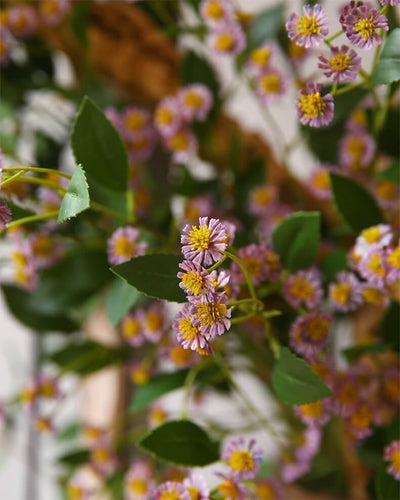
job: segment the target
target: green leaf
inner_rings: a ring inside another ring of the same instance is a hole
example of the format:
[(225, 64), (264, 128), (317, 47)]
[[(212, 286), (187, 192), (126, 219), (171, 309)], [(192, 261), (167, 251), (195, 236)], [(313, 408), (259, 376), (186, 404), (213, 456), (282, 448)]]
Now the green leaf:
[(214, 93), (214, 98), (218, 98), (219, 88), (219, 83), (217, 77), (213, 68), (206, 59), (200, 56), (195, 51), (188, 51), (184, 57), (181, 69), (181, 80), (184, 85), (187, 85), (193, 83), (201, 83), (208, 87)]
[(111, 365), (123, 362), (128, 358), (129, 352), (123, 348), (117, 348), (106, 346), (90, 340), (72, 343), (64, 348), (49, 355), (48, 360), (56, 364), (65, 373), (74, 373), (85, 376), (100, 370)]
[(388, 474), (386, 470), (387, 464), (382, 462), (379, 468), (379, 470), (375, 477), (375, 487), (377, 498), (379, 500), (395, 500), (400, 498), (400, 482), (396, 480), (393, 476)]
[(400, 340), (399, 336), (400, 328), (400, 304), (397, 302), (392, 302), (387, 310), (382, 322), (381, 328), (382, 334), (382, 340), (390, 345), (394, 349), (398, 351), (400, 350)]
[(80, 165), (78, 165), (68, 185), (67, 191), (64, 196), (60, 207), (57, 222), (60, 223), (75, 216), (89, 208), (90, 204), (89, 195), (89, 190), (85, 175)]
[(329, 283), (335, 281), (337, 273), (343, 270), (347, 270), (347, 255), (346, 251), (340, 249), (336, 249), (331, 252), (323, 258), (320, 264), (320, 268), (326, 279), (326, 282)]
[(134, 258), (127, 262), (110, 268), (116, 275), (125, 280), (128, 284), (133, 286), (138, 290), (148, 296), (164, 300), (175, 302), (186, 302), (186, 296), (179, 286), (179, 280), (176, 275), (179, 270), (179, 264), (182, 260), (181, 256), (166, 254), (154, 254)]
[(186, 420), (177, 420), (168, 422), (151, 431), (140, 440), (139, 446), (152, 454), (157, 458), (166, 462), (184, 466), (204, 466), (219, 460), (219, 443), (212, 441), (203, 429), (191, 422)]
[(170, 373), (165, 373), (153, 378), (145, 385), (137, 387), (135, 391), (129, 407), (130, 410), (135, 411), (145, 408), (152, 402), (163, 395), (167, 393), (182, 387), (189, 371), (185, 369)]
[(386, 40), (380, 55), (379, 60), (371, 76), (371, 81), (375, 84), (386, 84), (400, 80), (400, 28), (396, 28), (390, 32)]
[(79, 328), (78, 324), (73, 321), (61, 312), (55, 312), (51, 313), (46, 310), (46, 303), (42, 302), (34, 303), (32, 299), (34, 294), (13, 286), (3, 286), (2, 291), (9, 310), (16, 318), (20, 322), (32, 329), (40, 332), (53, 331), (58, 331), (67, 333), (75, 331)]
[(356, 346), (344, 349), (342, 353), (348, 362), (351, 363), (357, 359), (360, 356), (366, 353), (370, 353), (371, 354), (385, 352), (391, 348), (386, 344), (372, 344), (366, 345)]
[(390, 181), (396, 184), (396, 185), (400, 185), (400, 160), (396, 159), (392, 165), (379, 174), (379, 178)]
[(326, 386), (318, 375), (314, 373), (308, 364), (302, 359), (293, 354), (287, 347), (281, 347), (280, 352), (280, 356), (274, 366), (272, 383), (277, 396), (284, 402), (295, 405), (300, 405), (316, 401), (332, 395), (331, 390)]
[(59, 433), (58, 431), (57, 437), (60, 441), (76, 439), (78, 437), (82, 430), (82, 424), (79, 422), (72, 422), (64, 427)]
[(270, 40), (276, 37), (280, 29), (283, 22), (284, 6), (279, 4), (278, 6), (267, 9), (257, 14), (253, 20), (250, 23), (247, 30), (248, 36), (248, 47), (251, 51), (265, 42), (265, 41)]
[(76, 467), (88, 463), (90, 459), (90, 450), (84, 449), (79, 449), (74, 451), (66, 453), (58, 458), (58, 462), (63, 465), (70, 467)]
[(121, 320), (138, 301), (140, 297), (140, 294), (137, 289), (117, 277), (112, 283), (106, 295), (106, 313), (111, 323), (115, 328)]
[(332, 189), (337, 208), (343, 218), (357, 234), (364, 229), (383, 222), (384, 220), (380, 209), (375, 200), (364, 187), (357, 182), (347, 177), (341, 175), (330, 173)]
[(117, 131), (94, 102), (85, 96), (76, 117), (71, 136), (71, 144), (77, 163), (81, 164), (86, 174), (92, 199), (104, 204), (124, 215), (126, 214), (126, 195), (128, 175), (128, 162), (127, 153), (122, 140)]
[(303, 269), (309, 267), (313, 263), (319, 247), (320, 239), (320, 214), (317, 212), (298, 212), (288, 216), (275, 228), (272, 236), (273, 246), (280, 256), (283, 266), (288, 269), (293, 270)]

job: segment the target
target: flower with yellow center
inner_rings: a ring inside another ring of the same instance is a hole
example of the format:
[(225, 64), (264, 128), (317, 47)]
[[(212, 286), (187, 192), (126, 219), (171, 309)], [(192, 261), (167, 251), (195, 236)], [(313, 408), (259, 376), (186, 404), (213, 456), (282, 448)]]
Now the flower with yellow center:
[(156, 124), (163, 126), (170, 125), (174, 120), (174, 115), (170, 109), (163, 107), (161, 107), (156, 110), (155, 116), (155, 120)]
[(190, 145), (190, 139), (187, 131), (183, 130), (177, 132), (168, 139), (168, 144), (172, 151), (187, 151)]
[(203, 13), (204, 17), (209, 18), (212, 20), (220, 20), (223, 18), (224, 14), (224, 10), (219, 0), (209, 0), (205, 5), (205, 6), (202, 10), (202, 15)]
[(363, 38), (365, 42), (370, 39), (374, 37), (377, 33), (377, 28), (375, 24), (369, 19), (361, 19), (361, 20), (354, 24), (354, 30), (359, 33), (359, 35)]
[(248, 450), (238, 450), (233, 452), (230, 458), (228, 463), (232, 470), (236, 472), (243, 472), (248, 471), (254, 468), (254, 463), (252, 455)]
[(266, 67), (268, 64), (271, 58), (272, 52), (272, 50), (270, 46), (263, 46), (265, 47), (260, 47), (256, 49), (251, 52), (250, 57), (251, 62), (255, 65), (259, 67)]
[(141, 112), (139, 111), (134, 111), (134, 110), (127, 113), (127, 114), (124, 121), (126, 127), (129, 131), (133, 132), (137, 132), (142, 129), (145, 123), (145, 118)]
[(307, 279), (301, 277), (294, 280), (289, 289), (290, 293), (296, 297), (300, 298), (304, 301), (310, 300), (312, 296), (314, 290), (313, 286), (309, 283)]
[(387, 261), (392, 267), (396, 269), (400, 269), (400, 247), (398, 247), (388, 254)]
[(323, 115), (326, 108), (326, 103), (319, 92), (315, 92), (317, 93), (304, 95), (300, 97), (297, 106), (304, 117), (310, 120), (318, 117)]
[(338, 283), (340, 284), (333, 285), (330, 290), (330, 295), (333, 300), (337, 303), (342, 305), (348, 302), (351, 292), (351, 287), (349, 284), (345, 283)]
[(184, 101), (184, 104), (190, 108), (194, 108), (195, 109), (199, 108), (202, 104), (203, 102), (202, 98), (200, 94), (194, 91), (190, 91), (185, 93), (183, 101)]
[(214, 44), (214, 48), (218, 51), (224, 52), (228, 52), (233, 51), (233, 50), (235, 46), (235, 40), (233, 36), (230, 32), (225, 31), (220, 33), (215, 37)]
[(135, 243), (134, 241), (130, 241), (126, 236), (122, 236), (116, 240), (114, 250), (115, 253), (118, 257), (129, 258), (134, 254), (135, 248)]
[(141, 495), (143, 496), (147, 494), (148, 492), (148, 482), (144, 479), (141, 478), (137, 478), (132, 480), (127, 484), (128, 490), (130, 492), (137, 495)]
[(280, 75), (277, 73), (267, 73), (262, 75), (260, 79), (260, 86), (262, 91), (267, 94), (276, 94), (280, 92), (282, 88)]

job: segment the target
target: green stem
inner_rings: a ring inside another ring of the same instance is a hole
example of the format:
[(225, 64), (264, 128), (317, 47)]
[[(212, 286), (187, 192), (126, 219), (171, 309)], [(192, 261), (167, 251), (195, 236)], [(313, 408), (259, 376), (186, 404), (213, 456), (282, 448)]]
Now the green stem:
[(330, 46), (330, 42), (331, 42), (338, 37), (343, 33), (343, 30), (341, 29), (335, 33), (330, 37), (324, 40), (324, 43)]
[[(58, 184), (55, 183), (46, 179), (41, 178), (37, 177), (27, 176), (22, 178), (22, 180), (29, 183), (43, 186), (59, 191), (63, 194), (65, 194), (66, 190)], [(20, 175), (24, 175), (27, 173), (25, 172), (19, 172)], [(11, 178), (6, 179), (7, 180)], [(17, 175), (19, 174), (14, 174)]]
[(362, 77), (364, 81), (369, 88), (373, 96), (377, 109), (381, 108), (380, 107), (380, 103), (375, 88), (370, 79), (370, 76), (365, 72), (366, 71), (362, 69), (358, 72)]
[(213, 265), (209, 268), (206, 270), (210, 273), (216, 269), (227, 259), (227, 255), (224, 255), (221, 260), (220, 260)]
[(334, 91), (333, 88), (331, 92), (332, 96), (338, 96), (344, 94), (362, 86), (363, 84), (363, 82), (359, 82), (351, 85), (348, 85), (340, 89)]
[(7, 225), (7, 229), (20, 225), (26, 224), (29, 223), (48, 219), (59, 216), (58, 215), (58, 210), (50, 212), (26, 217), (13, 221)]
[[(1, 187), (3, 187), (8, 184), (11, 183), (16, 180), (23, 175), (24, 175), (24, 172), (19, 172), (15, 174), (9, 177), (8, 177), (1, 182)], [(3, 168), (2, 170), (4, 170)]]
[(228, 251), (223, 251), (224, 255), (228, 257), (238, 265), (242, 271), (244, 275), (250, 294), (254, 301), (254, 302), (261, 303), (257, 297), (254, 287), (251, 281), (251, 279), (246, 268), (238, 257)]
[(53, 174), (69, 179), (70, 181), (71, 177), (70, 175), (60, 171), (54, 169), (35, 167), (26, 167), (17, 166), (13, 167), (6, 167), (2, 168), (2, 172), (13, 171), (18, 170), (22, 172), (28, 172), (47, 173)]
[(188, 415), (188, 407), (191, 390), (193, 386), (195, 380), (198, 374), (203, 367), (203, 363), (199, 363), (191, 368), (185, 380), (184, 387), (184, 397), (182, 409), (181, 414), (181, 419), (187, 419)]
[(90, 207), (94, 210), (105, 214), (123, 221), (126, 222), (128, 221), (126, 217), (113, 210), (106, 207), (101, 204), (91, 200), (90, 203)]
[(236, 324), (244, 322), (258, 314), (254, 311), (251, 312), (245, 315), (234, 318), (231, 319), (231, 324)]

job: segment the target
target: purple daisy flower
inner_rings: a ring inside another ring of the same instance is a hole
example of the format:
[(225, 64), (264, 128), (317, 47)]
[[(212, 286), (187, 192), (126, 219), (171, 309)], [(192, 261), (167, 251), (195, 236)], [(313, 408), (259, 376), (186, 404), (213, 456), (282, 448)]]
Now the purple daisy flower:
[(290, 339), (290, 345), (295, 351), (303, 356), (307, 359), (314, 359), (325, 347), (330, 333), (330, 329), (333, 319), (331, 315), (322, 311), (314, 311), (298, 317), (293, 323), (290, 329), (289, 335)]
[(358, 441), (372, 434), (373, 430), (371, 426), (374, 423), (376, 423), (377, 413), (370, 404), (363, 402), (359, 402), (346, 417), (345, 420), (346, 428), (351, 438)]
[(13, 7), (8, 10), (8, 24), (11, 31), (15, 36), (23, 38), (32, 35), (36, 29), (37, 25), (37, 17), (35, 9), (27, 5), (20, 5), (22, 6)]
[(187, 127), (183, 127), (171, 135), (165, 138), (165, 143), (167, 147), (172, 153), (172, 160), (176, 163), (185, 163), (196, 154), (198, 146), (196, 138), (192, 131)]
[(302, 405), (294, 406), (294, 410), (296, 414), (300, 419), (304, 423), (309, 426), (319, 427), (324, 425), (331, 419), (333, 404), (332, 398), (325, 398), (325, 399)]
[(191, 496), (192, 499), (201, 500), (209, 500), (210, 494), (210, 490), (205, 479), (203, 475), (199, 473), (191, 473), (191, 475), (183, 481), (183, 486), (185, 486)]
[(339, 163), (347, 169), (356, 172), (368, 166), (374, 156), (376, 149), (376, 145), (374, 140), (371, 135), (364, 131), (359, 130), (357, 131), (350, 131), (342, 137), (339, 143)]
[(147, 247), (147, 243), (143, 242), (138, 243), (137, 240), (139, 236), (139, 230), (131, 226), (126, 226), (117, 229), (109, 239), (107, 244), (108, 250), (108, 259), (111, 265), (117, 265), (130, 260), (131, 258), (144, 255)]
[(189, 295), (188, 300), (192, 297), (204, 296), (209, 297), (215, 292), (214, 281), (213, 276), (204, 268), (198, 263), (186, 260), (178, 265), (184, 272), (178, 272), (177, 277), (181, 280), (179, 286)]
[(216, 488), (217, 490), (222, 496), (224, 500), (249, 500), (249, 491), (246, 485), (238, 478), (236, 474), (232, 473), (227, 473), (225, 474), (217, 472), (216, 475), (217, 476), (224, 480), (218, 484)]
[(278, 194), (276, 186), (268, 185), (260, 186), (253, 189), (250, 194), (249, 210), (253, 215), (260, 216), (268, 216), (275, 207), (278, 200)]
[(258, 480), (256, 484), (256, 490), (257, 498), (264, 500), (284, 500), (285, 496), (285, 489), (282, 483), (274, 478), (269, 478), (271, 479), (266, 479)]
[(365, 253), (362, 257), (358, 265), (358, 270), (361, 276), (369, 282), (377, 285), (381, 287), (384, 283), (386, 275), (386, 258), (385, 251), (375, 245), (371, 245), (371, 246)]
[(117, 457), (115, 453), (109, 444), (103, 443), (99, 443), (91, 449), (90, 460), (91, 464), (96, 472), (98, 472), (101, 476), (106, 477), (112, 474), (116, 470), (118, 463)]
[(149, 127), (151, 123), (151, 116), (149, 112), (142, 107), (134, 106), (130, 106), (125, 109), (120, 118), (121, 128), (121, 133), (124, 138), (133, 138), (135, 137)]
[(354, 252), (361, 257), (365, 256), (365, 255), (371, 247), (380, 248), (382, 249), (388, 246), (392, 241), (393, 235), (391, 226), (384, 224), (378, 224), (378, 225), (369, 227), (369, 228), (363, 230), (357, 238), (354, 248)]
[(92, 495), (92, 490), (87, 483), (87, 479), (81, 471), (77, 471), (69, 478), (66, 486), (67, 498), (75, 498), (81, 500), (89, 500)]
[(322, 55), (319, 56), (319, 62), (318, 67), (323, 70), (324, 75), (329, 78), (332, 78), (333, 82), (339, 84), (340, 82), (351, 81), (355, 80), (361, 67), (361, 59), (354, 50), (351, 49), (347, 46), (343, 45), (341, 48), (337, 47), (331, 47), (331, 57), (328, 59)]
[(282, 72), (272, 67), (268, 67), (257, 75), (255, 80), (256, 86), (255, 90), (256, 94), (260, 100), (266, 103), (273, 102), (280, 98), (285, 92), (288, 86), (287, 79)]
[(303, 6), (303, 11), (304, 15), (300, 17), (294, 13), (291, 14), (288, 21), (285, 26), (288, 33), (288, 37), (298, 45), (307, 48), (320, 45), (326, 35), (328, 34), (329, 30), (327, 26), (329, 21), (324, 10), (323, 10), (319, 4), (315, 4), (314, 6), (308, 5)]
[(144, 334), (143, 327), (141, 320), (142, 315), (140, 309), (136, 309), (135, 312), (129, 313), (123, 317), (120, 323), (119, 327), (122, 335), (129, 345), (134, 347), (138, 347), (144, 344), (146, 339)]
[(196, 196), (198, 197), (189, 198), (185, 200), (183, 220), (187, 223), (194, 223), (198, 220), (200, 216), (208, 216), (212, 213), (213, 209), (213, 204), (209, 197), (205, 196)]
[(294, 453), (296, 460), (301, 461), (311, 461), (320, 449), (322, 436), (322, 432), (320, 428), (313, 426), (308, 426), (305, 430), (300, 437), (299, 441), (299, 445), (296, 449)]
[(207, 340), (213, 339), (218, 335), (222, 335), (230, 328), (231, 324), (230, 318), (232, 310), (227, 305), (227, 299), (226, 294), (223, 292), (214, 294), (211, 301), (205, 297), (201, 297), (198, 302), (193, 302), (195, 308), (193, 312), (195, 318), (198, 323), (199, 331), (205, 336)]
[(253, 439), (246, 443), (243, 437), (237, 439), (230, 442), (224, 446), (222, 454), (222, 459), (225, 460), (235, 475), (240, 479), (249, 480), (255, 478), (261, 466), (262, 460), (262, 449), (259, 447), (254, 448), (257, 442)]
[(159, 102), (154, 114), (154, 123), (157, 130), (164, 138), (170, 136), (175, 133), (181, 128), (182, 122), (182, 111), (180, 103), (177, 97), (166, 97)]
[(156, 133), (153, 128), (148, 127), (138, 133), (134, 136), (124, 140), (126, 145), (130, 163), (143, 162), (147, 160), (151, 155), (153, 153), (157, 138)]
[(148, 341), (155, 343), (159, 342), (163, 333), (166, 331), (168, 323), (168, 317), (166, 308), (162, 302), (157, 301), (145, 310), (141, 310), (138, 314), (143, 327), (144, 334)]
[(381, 5), (384, 6), (390, 5), (391, 6), (396, 6), (400, 4), (400, 0), (379, 0)]
[(362, 4), (349, 9), (343, 13), (340, 20), (344, 31), (351, 43), (361, 48), (370, 49), (375, 45), (379, 45), (382, 43), (382, 39), (379, 34), (379, 30), (384, 29), (382, 30), (388, 31), (388, 19), (382, 14), (380, 14), (379, 10), (367, 4)]
[(328, 174), (336, 168), (329, 165), (322, 165), (322, 164), (318, 167), (314, 168), (308, 181), (307, 185), (309, 189), (315, 197), (322, 200), (329, 199), (332, 197), (330, 175)]
[(335, 310), (343, 312), (355, 311), (363, 302), (361, 291), (361, 283), (353, 273), (345, 271), (341, 271), (336, 276), (336, 283), (331, 283), (329, 286), (329, 298)]
[(232, 22), (227, 22), (217, 26), (211, 37), (211, 46), (217, 53), (225, 55), (237, 55), (245, 49), (246, 45), (246, 38), (242, 28), (238, 23), (231, 21)]
[(383, 457), (385, 461), (391, 462), (387, 468), (387, 472), (393, 476), (396, 480), (400, 481), (400, 440), (394, 440), (388, 445), (384, 448)]
[(212, 106), (213, 102), (213, 97), (211, 92), (204, 84), (193, 84), (184, 87), (179, 91), (178, 96), (181, 106), (183, 117), (190, 122), (194, 120), (204, 121)]
[(40, 0), (39, 9), (39, 14), (45, 23), (49, 25), (55, 25), (60, 24), (64, 17), (67, 11), (70, 9), (71, 5), (70, 0)]
[(28, 240), (29, 244), (31, 245), (31, 249), (34, 266), (39, 269), (50, 267), (59, 260), (64, 252), (64, 246), (61, 241), (57, 239), (57, 236), (53, 236), (47, 231), (42, 231), (31, 235)]
[(185, 486), (177, 482), (167, 481), (159, 486), (155, 491), (155, 500), (162, 500), (172, 498), (175, 500), (191, 500), (191, 496)]
[(173, 323), (173, 328), (177, 335), (177, 340), (182, 346), (185, 349), (197, 350), (199, 348), (203, 349), (207, 347), (207, 340), (200, 330), (199, 325), (199, 321), (195, 316), (196, 307), (190, 304), (185, 304), (182, 310), (177, 315)]
[(125, 485), (125, 492), (126, 496), (125, 500), (146, 500), (150, 497), (156, 485), (152, 479), (154, 476), (154, 470), (146, 461), (137, 461), (131, 465), (126, 474), (124, 483)]
[(270, 43), (265, 43), (251, 52), (246, 63), (246, 68), (250, 72), (256, 76), (265, 71), (270, 65), (271, 60), (276, 50), (274, 45)]
[(320, 272), (315, 268), (310, 268), (310, 269), (298, 271), (290, 276), (283, 284), (283, 291), (284, 297), (288, 304), (297, 309), (303, 306), (311, 309), (317, 306), (321, 301), (323, 297), (323, 292)]
[(385, 287), (368, 283), (363, 283), (362, 285), (361, 292), (363, 301), (367, 304), (370, 304), (382, 307), (387, 307), (390, 302), (390, 298), (388, 292)]
[(332, 95), (328, 94), (321, 96), (322, 84), (309, 82), (304, 90), (303, 88), (297, 92), (296, 106), (297, 110), (297, 115), (303, 125), (308, 125), (312, 127), (319, 127), (328, 125), (332, 121), (334, 114), (334, 103)]
[(229, 0), (202, 0), (200, 7), (200, 14), (205, 23), (209, 25), (214, 28), (219, 25), (224, 23), (230, 20), (234, 20), (235, 16), (234, 10), (232, 5)]
[(394, 248), (388, 249), (385, 255), (386, 259), (385, 261), (386, 273), (386, 283), (391, 284), (399, 280), (400, 280), (400, 245)]
[(12, 213), (6, 202), (4, 200), (0, 200), (0, 230), (4, 230), (9, 223), (11, 222), (12, 218)]
[(198, 226), (191, 225), (187, 224), (183, 229), (181, 238), (182, 252), (185, 258), (199, 264), (203, 263), (206, 267), (214, 262), (218, 262), (222, 258), (222, 254), (227, 247), (227, 239), (228, 235), (224, 226), (218, 219), (205, 217), (200, 217)]

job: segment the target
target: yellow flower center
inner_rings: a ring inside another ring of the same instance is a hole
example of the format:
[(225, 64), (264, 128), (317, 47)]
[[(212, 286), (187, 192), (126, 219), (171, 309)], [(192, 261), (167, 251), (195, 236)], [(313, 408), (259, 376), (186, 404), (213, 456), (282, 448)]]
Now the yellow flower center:
[(275, 490), (267, 483), (261, 483), (256, 486), (257, 498), (260, 500), (275, 500), (276, 498)]
[(94, 462), (101, 463), (106, 463), (110, 458), (110, 454), (108, 449), (104, 448), (97, 448), (92, 451), (92, 458)]
[(385, 273), (382, 263), (381, 258), (379, 254), (373, 254), (369, 260), (367, 264), (367, 268), (373, 272), (375, 274), (383, 277)]
[(7, 45), (1, 37), (0, 40), (0, 56), (4, 56), (9, 52), (8, 47)]
[(201, 498), (200, 491), (199, 493), (198, 489), (192, 486), (189, 486), (188, 489), (188, 491), (190, 495), (191, 500), (200, 500)]
[(341, 284), (337, 284), (332, 287), (331, 292), (332, 299), (336, 302), (340, 304), (345, 304), (349, 299), (351, 291), (351, 287), (349, 284), (343, 283), (339, 283)]
[(135, 151), (140, 151), (144, 150), (147, 146), (149, 141), (146, 137), (138, 137), (128, 142), (128, 148), (129, 148)]
[(182, 348), (184, 347), (178, 346), (174, 346), (170, 351), (170, 356), (172, 360), (176, 366), (181, 366), (185, 365), (191, 360), (193, 355), (191, 350), (187, 349)]
[(387, 262), (394, 267), (398, 269), (400, 268), (400, 247), (397, 247), (394, 251), (390, 253), (387, 259)]
[(327, 336), (330, 324), (330, 323), (327, 319), (321, 318), (316, 317), (311, 319), (308, 323), (307, 332), (308, 336), (312, 338), (315, 342)]
[(310, 94), (302, 95), (299, 100), (298, 105), (305, 117), (312, 119), (323, 114), (325, 110), (326, 106), (325, 102), (322, 98), (319, 92), (314, 94)]
[(208, 2), (204, 11), (205, 16), (211, 18), (215, 20), (221, 19), (223, 16), (224, 12), (222, 7), (221, 6), (219, 1), (215, 0), (212, 0)]
[(58, 12), (58, 2), (55, 0), (43, 0), (41, 4), (40, 8), (42, 12), (46, 15), (52, 15)]
[(37, 418), (35, 421), (35, 427), (38, 432), (47, 432), (51, 430), (52, 428), (51, 424), (49, 420), (45, 418)]
[(305, 301), (311, 299), (314, 289), (312, 285), (308, 282), (306, 278), (296, 278), (293, 282), (290, 287), (290, 293), (295, 296)]
[(398, 397), (400, 390), (400, 380), (396, 377), (398, 376), (390, 376), (392, 377), (385, 378), (383, 383), (384, 391), (385, 396), (390, 400), (394, 402), (398, 401)]
[(388, 200), (393, 201), (395, 200), (397, 196), (397, 192), (396, 187), (394, 183), (388, 180), (383, 180), (378, 183), (377, 190), (378, 197), (384, 200)]
[(167, 417), (167, 415), (165, 411), (161, 408), (156, 408), (151, 410), (150, 415), (150, 419), (153, 424), (158, 425), (159, 425), (166, 421)]
[(234, 39), (230, 33), (228, 32), (221, 32), (217, 37), (215, 41), (215, 46), (216, 50), (225, 51), (229, 51), (233, 49), (234, 47)]
[(378, 242), (381, 236), (381, 231), (379, 227), (375, 226), (370, 228), (366, 229), (361, 232), (361, 236), (367, 243), (372, 244)]
[(144, 126), (145, 120), (142, 114), (138, 112), (134, 111), (132, 111), (126, 116), (125, 120), (125, 124), (128, 129), (132, 131), (138, 131)]
[(354, 26), (354, 28), (360, 35), (364, 40), (368, 40), (376, 34), (377, 29), (374, 23), (369, 19), (361, 19), (361, 20), (357, 22)]
[(251, 278), (259, 278), (261, 274), (262, 267), (262, 263), (260, 259), (255, 257), (245, 257), (242, 262), (244, 266), (247, 270)]
[(122, 236), (117, 239), (115, 243), (114, 250), (115, 255), (126, 258), (132, 257), (134, 253), (135, 248), (135, 244), (134, 242), (129, 240), (126, 236)]
[(334, 71), (342, 72), (344, 71), (350, 66), (351, 62), (351, 58), (348, 54), (342, 53), (340, 53), (328, 60), (328, 64), (331, 66)]
[(146, 324), (146, 328), (152, 332), (156, 332), (157, 331), (161, 328), (163, 324), (163, 320), (161, 316), (154, 312), (150, 311), (146, 313), (145, 324)]
[(48, 381), (41, 384), (39, 390), (40, 395), (45, 397), (50, 398), (54, 397), (56, 395), (56, 391), (54, 383), (50, 381)]
[(148, 491), (148, 487), (147, 482), (145, 479), (137, 478), (138, 479), (133, 479), (128, 485), (129, 491), (136, 494), (141, 495), (145, 495)]
[(85, 493), (83, 489), (77, 486), (73, 485), (68, 485), (67, 494), (69, 500), (80, 500), (84, 497), (84, 493)]
[(350, 383), (347, 383), (343, 385), (338, 394), (338, 399), (341, 404), (352, 404), (358, 397), (359, 396), (357, 387)]
[(323, 170), (320, 170), (314, 175), (312, 179), (312, 183), (317, 189), (324, 190), (330, 189), (331, 186), (330, 177), (327, 171)]
[(127, 338), (131, 338), (137, 336), (140, 332), (140, 322), (135, 318), (133, 318), (129, 317), (124, 320), (122, 326), (122, 332), (123, 336)]
[(196, 317), (200, 320), (200, 325), (202, 326), (209, 327), (222, 318), (226, 316), (227, 308), (225, 304), (221, 304), (214, 302), (208, 302), (206, 303), (198, 304), (197, 307)]
[(400, 450), (398, 449), (397, 449), (393, 451), (390, 457), (390, 461), (393, 466), (394, 470), (395, 468), (396, 473), (400, 472)]
[(305, 54), (307, 49), (303, 46), (298, 46), (295, 42), (291, 41), (289, 44), (289, 56), (294, 59), (301, 59)]
[(362, 292), (362, 295), (366, 303), (375, 304), (381, 305), (384, 301), (384, 297), (383, 293), (379, 290), (375, 288), (364, 288)]
[(182, 497), (174, 487), (172, 490), (168, 491), (163, 491), (160, 496), (160, 500), (180, 500), (183, 498)]
[(262, 67), (267, 65), (271, 57), (271, 51), (269, 47), (262, 47), (256, 49), (252, 51), (250, 57), (253, 63), (257, 65)]
[(359, 428), (364, 429), (368, 428), (371, 423), (373, 419), (373, 415), (370, 409), (366, 406), (360, 406), (351, 416), (350, 421), (352, 426)]
[(170, 125), (173, 121), (174, 116), (170, 109), (161, 107), (161, 108), (157, 109), (155, 118), (156, 122), (160, 125), (166, 125), (164, 126)]
[(280, 76), (277, 74), (267, 74), (262, 77), (261, 82), (262, 89), (267, 93), (278, 93), (281, 87), (281, 83)]
[(232, 500), (236, 499), (238, 497), (238, 493), (239, 493), (235, 484), (228, 480), (226, 480), (219, 484), (217, 487), (218, 490), (224, 499), (228, 498)]
[(201, 96), (196, 92), (192, 91), (188, 91), (184, 96), (184, 104), (191, 108), (196, 109), (200, 107), (203, 101)]
[(130, 376), (132, 381), (137, 385), (144, 385), (148, 383), (150, 379), (150, 373), (148, 369), (144, 367), (138, 367), (131, 372)]
[(248, 450), (238, 450), (233, 452), (229, 460), (229, 466), (235, 471), (246, 471), (254, 468), (254, 463), (252, 455)]
[(262, 206), (267, 206), (272, 202), (273, 198), (273, 196), (271, 190), (267, 187), (263, 188), (259, 188), (253, 192), (254, 201), (259, 205)]
[(192, 231), (191, 229), (188, 236), (189, 238), (189, 243), (193, 251), (200, 252), (209, 248), (210, 244), (210, 230), (208, 226), (202, 225), (200, 226), (192, 226)]
[(304, 417), (307, 417), (315, 419), (321, 416), (322, 414), (323, 408), (321, 400), (319, 400), (314, 402), (306, 404), (301, 405), (300, 408), (301, 412)]
[(315, 16), (307, 17), (309, 16), (300, 16), (296, 23), (296, 29), (298, 34), (305, 35), (314, 35), (320, 33), (320, 27), (318, 21)]
[(190, 271), (185, 274), (182, 278), (182, 284), (191, 292), (196, 296), (200, 294), (201, 291), (204, 284), (204, 280), (202, 276), (198, 273), (194, 271)]
[(189, 145), (189, 138), (186, 132), (185, 131), (181, 131), (176, 133), (176, 134), (172, 136), (169, 142), (170, 146), (173, 151), (184, 151), (188, 149)]
[(190, 318), (182, 318), (179, 322), (179, 331), (181, 334), (183, 339), (186, 340), (191, 340), (195, 338), (195, 337), (199, 332), (198, 328), (194, 325), (193, 324)]
[(35, 256), (43, 258), (45, 258), (52, 254), (53, 248), (53, 243), (49, 236), (42, 235), (35, 240), (32, 246), (32, 250)]

